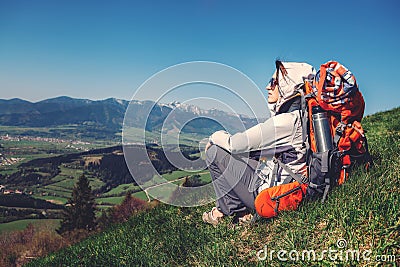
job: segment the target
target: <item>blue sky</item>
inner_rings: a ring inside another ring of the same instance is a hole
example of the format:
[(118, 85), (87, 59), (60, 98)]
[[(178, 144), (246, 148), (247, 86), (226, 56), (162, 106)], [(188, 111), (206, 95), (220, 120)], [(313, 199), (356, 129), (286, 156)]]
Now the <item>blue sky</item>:
[(275, 58), (289, 61), (305, 61), (318, 68), (320, 64), (332, 59), (340, 61), (354, 73), (365, 98), (367, 114), (399, 106), (398, 72), (400, 37), (400, 19), (398, 15), (400, 4), (396, 1), (345, 1), (341, 2), (319, 1), (104, 1), (36, 1), (0, 0), (0, 98), (7, 99), (16, 97), (33, 101), (64, 95), (80, 98), (101, 99), (111, 97), (130, 99), (138, 87), (151, 76), (169, 66), (184, 62), (198, 60), (219, 62), (234, 67), (249, 76), (260, 88), (264, 87), (273, 71)]

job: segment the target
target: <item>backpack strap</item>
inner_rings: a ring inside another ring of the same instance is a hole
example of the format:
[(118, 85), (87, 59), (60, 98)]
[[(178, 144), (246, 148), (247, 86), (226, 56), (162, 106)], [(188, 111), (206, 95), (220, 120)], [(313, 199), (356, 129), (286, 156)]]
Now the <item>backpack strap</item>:
[(326, 152), (322, 152), (321, 163), (321, 172), (326, 173), (329, 171), (329, 151), (324, 151)]
[(339, 142), (339, 141), (342, 136), (344, 131), (347, 126), (346, 124), (341, 121), (340, 121), (336, 128), (334, 137), (333, 138), (334, 143), (335, 143), (337, 147)]
[(308, 184), (309, 182), (309, 181), (308, 177), (294, 173), (288, 166), (283, 163), (278, 159), (275, 157), (274, 156), (273, 161), (276, 165), (276, 166), (278, 165), (284, 170), (295, 180), (301, 185), (302, 184)]
[[(319, 75), (319, 79), (320, 80), (316, 79), (315, 83), (317, 90), (317, 99), (320, 100), (322, 99), (321, 95), (322, 93), (322, 89), (324, 86), (326, 78), (326, 64), (322, 64), (320, 67)], [(321, 102), (320, 104), (322, 104)]]
[(290, 176), (286, 178), (282, 183), (282, 184), (286, 184), (291, 182), (293, 178)]
[(278, 163), (277, 165), (275, 161), (274, 160), (275, 165), (274, 163), (274, 167), (272, 171), (272, 178), (271, 176), (272, 185), (275, 186), (277, 185), (278, 168)]
[(373, 160), (371, 155), (369, 151), (369, 147), (368, 144), (367, 139), (364, 135), (364, 143), (366, 151), (365, 154), (365, 159), (366, 163), (365, 167), (367, 171), (372, 164), (373, 164)]
[(308, 118), (308, 107), (306, 101), (307, 96), (305, 96), (303, 92), (300, 92), (301, 96), (300, 114), (302, 129), (302, 134), (303, 144), (305, 144), (307, 150), (309, 149), (308, 138), (308, 124), (307, 126)]
[[(329, 151), (326, 151), (322, 153), (321, 162), (321, 172), (326, 173), (330, 172), (329, 171)], [(321, 202), (324, 203), (326, 199), (328, 193), (331, 186), (331, 180), (329, 176), (326, 176), (325, 179), (325, 186)]]
[[(306, 100), (307, 97), (312, 97), (307, 95), (305, 96), (303, 91), (299, 87), (297, 91), (300, 96), (300, 109), (299, 107), (300, 120), (302, 128), (302, 140), (308, 155), (310, 148), (308, 141), (308, 108)], [(275, 182), (276, 178), (278, 165), (289, 174), (290, 177), (286, 178), (283, 182), (283, 184), (289, 183), (292, 179), (296, 180), (300, 184), (309, 184), (309, 180), (308, 177), (294, 173), (286, 164), (282, 163), (282, 161), (274, 156), (273, 161), (275, 165), (273, 173), (273, 179)], [(305, 87), (305, 84), (301, 85)], [(308, 157), (306, 154), (306, 160)]]

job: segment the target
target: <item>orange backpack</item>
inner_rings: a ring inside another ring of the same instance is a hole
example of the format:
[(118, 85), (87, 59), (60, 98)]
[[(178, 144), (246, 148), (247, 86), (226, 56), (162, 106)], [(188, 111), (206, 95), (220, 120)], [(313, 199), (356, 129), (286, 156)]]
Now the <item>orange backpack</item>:
[[(358, 88), (354, 75), (342, 65), (335, 61), (330, 61), (322, 65), (314, 80), (312, 86), (309, 82), (305, 82), (305, 94), (312, 96), (307, 100), (309, 120), (312, 121), (312, 108), (318, 105), (328, 113), (332, 136), (338, 151), (342, 153), (341, 157), (342, 165), (338, 182), (340, 186), (347, 178), (349, 173), (345, 171), (351, 166), (351, 157), (359, 156), (364, 157), (368, 168), (371, 160), (368, 150), (368, 146), (361, 123), (365, 107), (365, 103), (362, 95)], [(316, 143), (313, 125), (310, 123), (309, 134), (311, 150), (317, 153)]]
[(368, 144), (361, 123), (365, 105), (363, 97), (358, 88), (354, 75), (340, 63), (333, 61), (322, 64), (313, 81), (305, 80), (303, 89), (298, 92), (302, 95), (302, 119), (304, 144), (307, 148), (307, 163), (308, 171), (306, 176), (293, 173), (290, 168), (274, 157), (275, 162), (292, 176), (294, 182), (272, 187), (262, 191), (257, 197), (255, 201), (256, 210), (259, 215), (267, 218), (276, 216), (279, 211), (296, 209), (304, 197), (311, 198), (321, 198), (324, 203), (328, 192), (333, 186), (343, 184), (348, 177), (351, 166), (360, 163), (365, 164), (367, 169), (372, 162), (368, 149)]

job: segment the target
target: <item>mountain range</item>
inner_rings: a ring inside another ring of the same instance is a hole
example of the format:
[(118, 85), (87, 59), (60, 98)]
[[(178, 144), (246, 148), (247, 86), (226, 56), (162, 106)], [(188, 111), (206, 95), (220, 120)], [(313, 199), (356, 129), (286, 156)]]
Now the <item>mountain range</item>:
[(165, 104), (161, 104), (148, 100), (141, 101), (135, 100), (130, 101), (113, 98), (102, 100), (79, 99), (63, 96), (35, 102), (31, 102), (17, 98), (6, 100), (0, 98), (0, 125), (5, 126), (34, 127), (55, 127), (67, 125), (75, 125), (102, 128), (114, 133), (121, 132), (124, 120), (125, 113), (129, 105), (129, 116), (126, 120), (130, 127), (146, 128), (149, 132), (179, 130), (188, 133), (194, 133), (207, 135), (216, 130), (223, 129), (233, 132), (243, 130), (243, 125), (246, 129), (256, 124), (256, 119), (215, 109), (205, 110), (193, 105), (182, 104), (178, 102), (174, 102)]

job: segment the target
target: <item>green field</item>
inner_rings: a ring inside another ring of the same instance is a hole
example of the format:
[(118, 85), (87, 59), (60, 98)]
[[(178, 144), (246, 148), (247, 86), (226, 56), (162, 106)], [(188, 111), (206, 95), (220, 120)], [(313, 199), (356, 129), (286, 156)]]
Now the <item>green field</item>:
[(197, 174), (200, 172), (204, 172), (202, 171), (193, 172), (187, 171), (178, 170), (176, 171), (171, 172), (173, 173), (166, 174), (162, 174), (162, 176), (165, 180), (170, 181), (187, 176), (189, 176)]
[[(74, 144), (67, 138), (63, 138), (65, 142), (52, 142), (41, 140), (26, 140), (20, 137), (19, 141), (15, 140), (0, 140), (1, 148), (1, 152), (9, 158), (17, 158), (24, 159), (12, 165), (8, 165), (0, 166), (0, 175), (8, 175), (14, 173), (20, 170), (18, 166), (33, 159), (51, 157), (63, 154), (74, 153), (86, 150), (105, 147), (118, 144), (112, 141), (91, 140), (89, 144)], [(69, 197), (72, 189), (77, 179), (83, 172), (81, 169), (69, 168), (61, 164), (60, 169), (62, 172), (51, 180), (52, 184), (45, 187), (34, 187), (30, 188), (34, 193), (36, 197), (42, 197), (42, 195), (49, 195), (55, 198), (65, 198)], [(7, 126), (0, 126), (0, 135), (8, 135), (13, 138), (23, 135), (29, 135), (33, 134), (37, 136), (47, 137), (49, 133), (60, 130), (74, 129), (79, 125), (67, 125), (51, 128), (19, 127)], [(94, 190), (104, 185), (100, 180), (93, 177), (88, 176), (91, 185)], [(38, 174), (45, 176), (50, 174), (35, 172)]]
[(52, 196), (33, 196), (36, 198), (41, 199), (52, 202), (58, 204), (66, 204), (67, 202), (67, 198), (58, 197)]
[(20, 135), (25, 133), (29, 131), (33, 131), (41, 133), (49, 133), (53, 130), (56, 129), (65, 130), (69, 129), (73, 129), (78, 125), (68, 125), (70, 126), (65, 125), (67, 126), (62, 126), (50, 128), (46, 127), (29, 127), (9, 126), (0, 126), (0, 132), (5, 132), (11, 135)]
[(123, 196), (119, 197), (106, 197), (96, 198), (96, 203), (103, 205), (107, 204), (116, 205), (122, 203), (122, 202), (125, 197)]
[[(91, 144), (72, 144), (71, 139), (74, 137), (70, 137), (59, 137), (67, 142), (62, 143), (32, 140), (28, 140), (20, 139), (20, 141), (4, 140), (0, 140), (1, 145), (3, 150), (12, 152), (12, 155), (7, 155), (7, 157), (19, 158), (23, 159), (17, 163), (10, 166), (0, 166), (0, 174), (10, 174), (16, 172), (19, 164), (27, 162), (34, 159), (40, 158), (51, 157), (62, 154), (72, 153), (119, 144), (115, 141), (87, 140)], [(27, 133), (34, 134), (35, 137), (41, 136), (42, 137), (46, 137), (53, 132), (71, 129), (75, 129), (78, 125), (65, 125), (67, 126), (62, 126), (50, 128), (42, 128), (6, 126), (0, 126), (0, 135), (4, 135), (8, 134), (13, 137), (26, 134)]]
[[(59, 204), (66, 204), (69, 197), (71, 198), (72, 190), (80, 175), (83, 175), (83, 170), (69, 167), (63, 163), (60, 167), (60, 173), (50, 180), (52, 183), (43, 187), (36, 188), (34, 191), (33, 197)], [(108, 208), (114, 205), (120, 204), (123, 200), (127, 192), (132, 191), (138, 191), (132, 194), (133, 196), (143, 200), (148, 201), (148, 198), (145, 192), (141, 191), (140, 187), (133, 184), (122, 184), (104, 194), (99, 198), (96, 199), (96, 203), (99, 204), (99, 209), (103, 209)], [(156, 176), (145, 185), (150, 186), (168, 181), (172, 181), (180, 178), (199, 173), (202, 177), (209, 177), (209, 174), (203, 172), (174, 171), (168, 174), (164, 174), (162, 179), (158, 176)], [(99, 188), (105, 184), (98, 179), (87, 175), (89, 179), (92, 189)], [(162, 186), (149, 189), (150, 194), (155, 194), (157, 195), (164, 190)], [(14, 229), (22, 229), (28, 223), (24, 223), (25, 220), (14, 221), (15, 225), (21, 226)], [(181, 186), (183, 180), (178, 181), (174, 183)], [(172, 194), (168, 193), (165, 197), (167, 198)], [(41, 173), (42, 175), (46, 175), (45, 173)]]
[[(362, 168), (355, 169), (349, 179), (344, 185), (334, 188), (324, 204), (319, 201), (306, 201), (301, 204), (298, 210), (283, 212), (271, 219), (258, 221), (254, 224), (232, 228), (229, 217), (216, 227), (204, 224), (201, 219), (203, 212), (211, 209), (212, 205), (190, 208), (181, 208), (161, 204), (147, 212), (140, 213), (121, 225), (114, 226), (77, 244), (32, 262), (28, 266), (183, 266), (375, 266), (398, 266), (398, 262), (378, 262), (377, 255), (400, 255), (400, 108), (386, 112), (376, 114), (363, 120), (363, 125), (366, 130), (371, 152), (374, 159), (374, 167), (367, 172)], [(311, 255), (303, 260), (296, 260), (296, 252), (311, 251), (317, 252), (318, 258), (313, 259)], [(341, 258), (337, 255), (355, 252), (369, 256), (368, 260), (358, 257)], [(275, 253), (272, 258), (259, 259), (265, 249), (270, 253)], [(330, 258), (322, 252), (332, 250), (338, 253), (334, 259)], [(282, 250), (286, 251), (285, 260), (280, 259), (277, 253)], [(290, 254), (292, 260), (287, 260)]]
[[(111, 199), (111, 202), (107, 203), (120, 204), (120, 198), (118, 197), (116, 201), (112, 200), (111, 196), (123, 196), (128, 192), (138, 191), (134, 193), (132, 195), (143, 200), (149, 200), (145, 192), (143, 191), (139, 191), (142, 188), (148, 188), (150, 199), (153, 199), (152, 195), (155, 196), (162, 195), (163, 199), (161, 200), (167, 201), (170, 196), (172, 192), (170, 186), (167, 194), (163, 194), (166, 190), (165, 187), (169, 185), (158, 185), (170, 181), (175, 181), (171, 184), (181, 186), (184, 180), (182, 178), (198, 174), (203, 182), (207, 183), (211, 182), (211, 178), (209, 172), (204, 170), (195, 172), (177, 170), (171, 173), (162, 175), (162, 178), (156, 175), (149, 181), (145, 183), (142, 187), (136, 186), (132, 184), (123, 184), (118, 186), (107, 192), (102, 195), (101, 202), (107, 202), (107, 199)], [(177, 181), (173, 180), (182, 179)], [(154, 187), (152, 186), (157, 185)]]
[[(78, 180), (79, 176), (83, 174), (83, 170), (81, 169), (69, 168), (65, 166), (61, 165), (59, 170), (61, 171), (58, 175), (51, 179), (52, 183), (36, 190), (40, 191), (34, 195), (38, 198), (43, 197), (42, 194), (48, 195), (48, 199), (52, 199), (57, 200), (56, 198), (65, 199), (70, 197), (75, 184)], [(98, 189), (105, 184), (99, 179), (89, 176), (87, 176), (90, 182), (91, 189)]]
[(18, 171), (18, 169), (17, 165), (13, 165), (9, 166), (1, 166), (0, 169), (0, 174), (3, 175), (8, 175), (14, 173)]
[(205, 182), (206, 183), (210, 183), (212, 181), (211, 176), (209, 172), (205, 173), (200, 174), (200, 177), (201, 181)]
[[(185, 177), (192, 175), (199, 174), (202, 181), (207, 182), (211, 182), (211, 178), (209, 172), (207, 171), (190, 172), (186, 171), (175, 171), (169, 174), (163, 174), (162, 179), (157, 175), (153, 177), (153, 179), (145, 183), (142, 187), (145, 188), (162, 183), (169, 181), (173, 181)], [(115, 200), (110, 196), (117, 196), (115, 195), (123, 196), (130, 191), (137, 191), (142, 188), (133, 184), (122, 184), (103, 194), (98, 203), (102, 202), (106, 202), (116, 204), (120, 204), (120, 197), (117, 197), (117, 200)], [(132, 194), (134, 196), (147, 201), (148, 199), (145, 192), (140, 191)], [(148, 189), (150, 194), (158, 194), (163, 191), (162, 186), (158, 186), (154, 188)], [(183, 179), (172, 183), (176, 185), (180, 185), (183, 183)], [(152, 200), (153, 198), (150, 196)]]
[[(30, 127), (8, 126), (0, 126), (0, 135), (5, 135), (7, 134), (11, 136), (36, 136), (57, 138), (62, 139), (67, 141), (70, 140), (76, 140), (77, 135), (74, 133), (69, 134), (65, 134), (65, 131), (75, 130), (83, 125), (79, 125), (76, 124), (72, 125), (62, 125), (54, 127)], [(90, 142), (90, 145), (82, 145), (90, 149), (102, 147), (107, 146), (111, 146), (117, 144), (119, 140), (99, 140), (95, 138), (86, 138), (84, 141)]]
[(58, 219), (29, 219), (25, 220), (20, 220), (7, 223), (4, 223), (0, 224), (0, 233), (5, 232), (18, 230), (22, 230), (26, 228), (28, 224), (32, 224), (36, 226), (44, 226), (52, 228), (50, 229), (55, 229), (59, 226), (60, 220)]
[[(133, 196), (140, 199), (147, 201), (148, 201), (148, 199), (145, 192), (143, 191), (139, 191), (141, 192), (138, 192), (131, 195)], [(152, 198), (151, 199), (152, 201)]]
[[(207, 171), (203, 171), (193, 172), (177, 170), (167, 174), (162, 174), (162, 178), (156, 175), (149, 181), (142, 185), (142, 188), (150, 187), (151, 186), (166, 182), (167, 181), (171, 181), (179, 179), (191, 175), (200, 174), (202, 180), (207, 182), (211, 181), (209, 173)], [(104, 197), (114, 196), (119, 195), (119, 196), (124, 195), (130, 191), (137, 191), (141, 190), (141, 187), (137, 186), (133, 184), (122, 184), (101, 195)], [(182, 184), (182, 180), (175, 183), (178, 184)], [(145, 196), (145, 192), (141, 196)], [(147, 199), (147, 197), (143, 198), (141, 199)], [(136, 192), (139, 193), (141, 192)]]
[(104, 197), (115, 195), (118, 195), (125, 194), (129, 191), (136, 191), (140, 190), (140, 187), (135, 185), (131, 183), (132, 184), (122, 184), (118, 186), (103, 194)]

